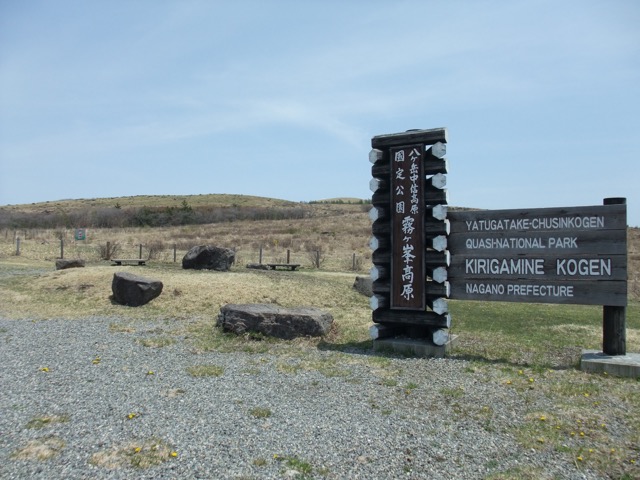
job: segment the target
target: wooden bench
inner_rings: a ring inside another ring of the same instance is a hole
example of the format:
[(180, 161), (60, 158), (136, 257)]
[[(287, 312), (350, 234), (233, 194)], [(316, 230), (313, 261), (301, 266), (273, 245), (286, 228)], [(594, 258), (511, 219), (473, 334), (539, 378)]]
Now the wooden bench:
[(124, 264), (129, 264), (142, 266), (146, 265), (146, 259), (111, 259), (113, 267), (114, 266), (120, 266)]
[(295, 271), (299, 266), (300, 268), (300, 264), (278, 263), (268, 263), (267, 266), (270, 270), (275, 270), (278, 268), (289, 269), (287, 270)]

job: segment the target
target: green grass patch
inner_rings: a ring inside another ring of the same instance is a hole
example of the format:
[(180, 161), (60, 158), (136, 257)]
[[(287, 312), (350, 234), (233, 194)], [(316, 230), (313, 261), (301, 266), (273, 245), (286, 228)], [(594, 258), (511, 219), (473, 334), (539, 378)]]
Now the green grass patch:
[(272, 416), (272, 412), (271, 409), (263, 407), (256, 407), (249, 410), (249, 414), (253, 417), (258, 418), (267, 418)]
[(210, 364), (204, 364), (202, 365), (198, 365), (187, 367), (187, 370), (190, 375), (194, 377), (218, 377), (224, 375), (224, 367), (218, 365)]
[(34, 417), (30, 419), (25, 428), (32, 429), (41, 429), (54, 424), (65, 423), (69, 421), (70, 417), (67, 415), (46, 415), (42, 416)]
[(157, 337), (150, 337), (138, 340), (137, 341), (142, 345), (149, 348), (160, 348), (169, 346), (177, 342), (174, 338), (166, 336), (159, 336)]
[[(583, 349), (600, 349), (602, 341), (602, 306), (528, 304), (520, 303), (450, 301), (450, 309), (453, 320), (452, 333), (460, 335), (458, 345), (454, 348), (453, 355), (520, 365), (536, 365), (542, 368), (573, 368), (577, 366)], [(640, 307), (636, 304), (630, 304), (627, 309), (627, 338), (628, 346), (637, 345), (636, 349), (640, 349)]]
[(325, 476), (330, 472), (325, 468), (314, 468), (312, 464), (308, 461), (295, 456), (286, 456), (274, 455), (275, 460), (283, 463), (284, 468), (280, 472), (286, 474), (288, 478), (294, 478), (300, 480), (311, 479), (316, 474), (321, 476)]

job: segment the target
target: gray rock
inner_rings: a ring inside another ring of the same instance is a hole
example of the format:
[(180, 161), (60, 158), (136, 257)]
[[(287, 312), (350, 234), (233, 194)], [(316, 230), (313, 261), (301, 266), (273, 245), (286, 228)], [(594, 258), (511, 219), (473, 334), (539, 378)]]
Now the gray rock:
[(228, 304), (221, 308), (217, 324), (225, 330), (240, 334), (248, 332), (258, 332), (268, 336), (286, 339), (291, 339), (304, 336), (322, 336), (328, 333), (333, 322), (332, 314), (313, 307), (285, 308), (269, 304)]
[(368, 297), (373, 296), (372, 285), (372, 281), (371, 277), (366, 277), (356, 276), (355, 281), (352, 287), (360, 293)]
[(73, 268), (85, 267), (85, 261), (78, 259), (56, 259), (56, 270), (59, 270)]
[(270, 268), (265, 264), (255, 263), (250, 263), (246, 265), (246, 268), (252, 269), (267, 270)]
[(114, 301), (120, 304), (130, 306), (140, 306), (149, 302), (160, 295), (163, 288), (163, 283), (157, 280), (153, 280), (126, 272), (116, 272), (113, 277), (112, 286), (113, 297)]
[(192, 247), (183, 258), (182, 263), (183, 269), (204, 269), (220, 271), (228, 271), (235, 260), (235, 252), (230, 249), (220, 247), (205, 245)]

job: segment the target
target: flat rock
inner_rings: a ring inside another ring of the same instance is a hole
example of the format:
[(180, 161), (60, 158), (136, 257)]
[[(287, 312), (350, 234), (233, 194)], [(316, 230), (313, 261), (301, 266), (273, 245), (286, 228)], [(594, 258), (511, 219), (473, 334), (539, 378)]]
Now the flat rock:
[(270, 304), (228, 304), (221, 308), (217, 323), (223, 330), (241, 334), (248, 332), (257, 332), (269, 336), (285, 339), (291, 339), (306, 336), (322, 336), (328, 333), (334, 320), (331, 314), (317, 308), (311, 307), (285, 308)]
[(267, 270), (270, 268), (265, 264), (257, 263), (250, 263), (246, 265), (246, 268), (252, 269)]
[(59, 270), (73, 268), (85, 267), (85, 261), (78, 259), (57, 259), (55, 264), (56, 266), (56, 270)]
[(160, 281), (147, 278), (127, 272), (116, 272), (113, 277), (112, 286), (113, 297), (114, 301), (122, 305), (131, 306), (139, 306), (144, 305), (160, 295), (164, 284)]

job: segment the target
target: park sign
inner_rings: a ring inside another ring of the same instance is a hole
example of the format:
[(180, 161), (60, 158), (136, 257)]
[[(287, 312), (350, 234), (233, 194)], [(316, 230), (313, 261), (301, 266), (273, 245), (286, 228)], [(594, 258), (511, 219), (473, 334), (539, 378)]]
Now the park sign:
[(442, 346), (447, 340), (451, 317), (448, 312), (448, 298), (449, 285), (446, 280), (446, 270), (449, 260), (446, 237), (448, 231), (446, 177), (448, 165), (446, 158), (447, 132), (445, 128), (415, 130), (372, 137), (369, 159), (372, 165), (370, 187), (373, 193), (371, 203), (372, 237), (370, 242), (373, 266), (371, 270), (372, 294), (371, 301), (374, 340), (389, 336), (407, 336), (413, 338), (430, 338), (433, 345)]
[(87, 229), (83, 228), (76, 228), (75, 231), (74, 237), (76, 241), (86, 240)]
[(494, 301), (625, 306), (627, 302), (627, 285), (626, 204), (519, 210), (485, 210), (448, 212), (451, 230), (448, 239), (451, 262), (448, 272), (451, 299)]

